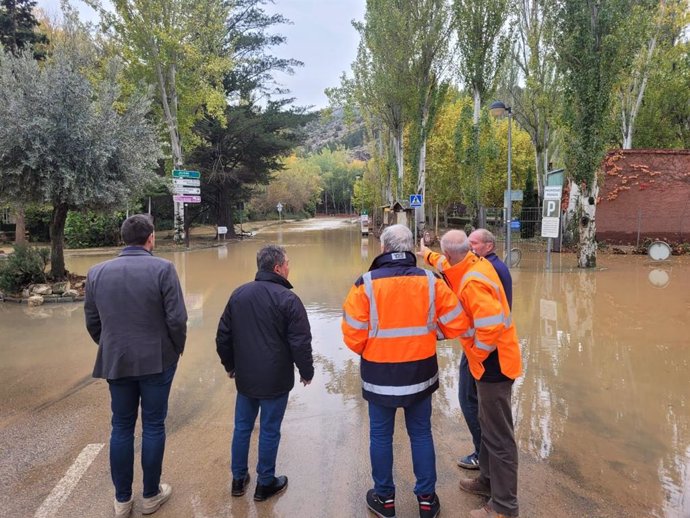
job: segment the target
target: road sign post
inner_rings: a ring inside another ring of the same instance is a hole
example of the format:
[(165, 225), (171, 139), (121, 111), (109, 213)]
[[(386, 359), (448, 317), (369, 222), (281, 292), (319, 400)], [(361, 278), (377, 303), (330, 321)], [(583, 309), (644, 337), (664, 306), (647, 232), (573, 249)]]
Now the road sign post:
[(276, 207), (279, 214), (279, 221), (282, 225), (282, 216), (283, 204), (280, 202), (279, 202)]
[(547, 249), (546, 268), (550, 270), (551, 264), (551, 260), (552, 238), (558, 238), (560, 226), (560, 214), (562, 191), (562, 186), (544, 186), (541, 235), (548, 238)]
[(415, 246), (417, 246), (417, 209), (421, 208), (423, 204), (423, 194), (410, 194), (409, 197), (409, 201), (410, 207), (415, 209), (414, 214), (415, 214), (414, 221), (414, 236)]
[(172, 170), (173, 186), (174, 222), (175, 231), (173, 240), (177, 243), (185, 242), (189, 247), (189, 241), (185, 231), (185, 203), (201, 203), (200, 190), (200, 172), (177, 169)]

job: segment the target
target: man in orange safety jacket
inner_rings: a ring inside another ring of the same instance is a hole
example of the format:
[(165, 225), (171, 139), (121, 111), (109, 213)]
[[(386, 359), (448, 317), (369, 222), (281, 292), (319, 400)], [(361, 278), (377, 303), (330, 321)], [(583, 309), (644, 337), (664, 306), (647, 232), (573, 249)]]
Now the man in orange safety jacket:
[(412, 233), (405, 225), (394, 225), (385, 229), (381, 236), (381, 253), (373, 262), (369, 271), (358, 278), (344, 301), (342, 327), (345, 344), (362, 358), (360, 366), (363, 397), (368, 401), (370, 421), (370, 453), (374, 486), (366, 495), (367, 507), (379, 517), (395, 517), (392, 441), (396, 409), (404, 408), (407, 431), (410, 439), (416, 484), (414, 490), (417, 496), (421, 518), (434, 518), (440, 513), (440, 503), (435, 491), (436, 477), (435, 456), (431, 424), (431, 395), (440, 386), (436, 353), (437, 331), (450, 338), (460, 335), (460, 307), (453, 291), (430, 271), (417, 268)]
[(479, 401), (479, 418), (482, 434), (479, 458), (480, 476), (475, 479), (460, 479), (460, 488), (468, 492), (491, 497), (486, 507), (470, 512), (471, 518), (506, 517), (517, 517), (519, 513), (517, 494), (518, 453), (514, 436), (511, 403), (512, 384), (521, 373), (521, 358), (517, 335), (504, 289), (496, 271), (489, 261), (471, 252), (469, 241), (464, 231), (450, 230), (441, 239), (442, 254), (434, 253), (423, 245), (418, 253), (431, 265), (437, 268), (457, 295), (463, 308), (461, 316), (463, 329), (460, 339), (469, 364), (470, 372), (477, 382), (477, 390)]

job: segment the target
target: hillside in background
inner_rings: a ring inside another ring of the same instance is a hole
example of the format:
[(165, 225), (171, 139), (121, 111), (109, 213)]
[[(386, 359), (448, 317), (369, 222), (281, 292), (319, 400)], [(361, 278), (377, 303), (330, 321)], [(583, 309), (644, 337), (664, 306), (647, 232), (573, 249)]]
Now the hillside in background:
[(308, 135), (303, 147), (307, 153), (316, 153), (325, 148), (333, 150), (340, 148), (346, 149), (349, 155), (354, 159), (365, 161), (369, 160), (371, 156), (364, 142), (365, 128), (361, 117), (357, 116), (354, 121), (346, 121), (343, 110), (339, 108), (335, 110), (330, 109), (322, 110), (317, 118), (306, 126), (305, 130)]

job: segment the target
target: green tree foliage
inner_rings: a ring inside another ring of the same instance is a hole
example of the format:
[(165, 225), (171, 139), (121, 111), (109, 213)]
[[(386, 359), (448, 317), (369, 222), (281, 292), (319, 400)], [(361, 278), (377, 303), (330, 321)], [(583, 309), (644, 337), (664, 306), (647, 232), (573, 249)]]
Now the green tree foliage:
[(641, 104), (635, 129), (635, 147), (646, 148), (677, 148), (686, 149), (690, 148), (690, 42), (681, 36), (682, 31), (690, 24), (690, 6), (685, 2), (667, 0), (666, 5), (666, 14), (658, 38), (656, 57), (649, 75), (649, 81), (643, 103)]
[(264, 214), (277, 214), (276, 209), (277, 204), (281, 203), (284, 207), (284, 213), (298, 215), (303, 214), (314, 215), (322, 188), (321, 172), (318, 165), (313, 161), (292, 155), (283, 160), (283, 168), (276, 173), (271, 181), (267, 186), (254, 196), (251, 202), (252, 210)]
[(269, 102), (265, 108), (250, 105), (226, 106), (225, 120), (221, 122), (211, 118), (199, 121), (194, 130), (203, 140), (189, 158), (202, 172), (202, 198), (204, 205), (197, 210), (209, 210), (219, 225), (226, 226), (230, 232), (233, 227), (233, 210), (237, 203), (249, 200), (256, 185), (268, 184), (272, 173), (282, 168), (281, 159), (290, 154), (291, 150), (303, 142), (304, 136), (301, 127), (314, 116), (304, 114), (302, 109), (285, 109), (290, 100)]
[(117, 246), (120, 242), (120, 227), (125, 218), (125, 213), (119, 212), (86, 211), (84, 212), (69, 212), (66, 220), (65, 231), (65, 242), (68, 247), (73, 248), (81, 248), (111, 246)]
[(235, 0), (228, 20), (226, 40), (230, 49), (234, 67), (225, 74), (224, 87), (231, 101), (238, 100), (244, 103), (254, 103), (259, 97), (288, 93), (276, 83), (273, 73), (278, 71), (290, 74), (294, 73), (294, 69), (304, 65), (300, 60), (277, 57), (268, 53), (270, 48), (284, 44), (287, 39), (283, 36), (270, 31), (278, 25), (291, 23), (282, 14), (267, 14), (263, 8), (270, 0)]
[(361, 111), (373, 132), (382, 133), (379, 138), (391, 142), (379, 147), (379, 152), (392, 153), (397, 175), (398, 192), (394, 195), (391, 169), (388, 169), (385, 196), (390, 203), (396, 197), (402, 197), (402, 185), (404, 170), (404, 130), (409, 116), (407, 107), (413, 92), (413, 78), (411, 74), (411, 59), (413, 52), (410, 47), (414, 37), (411, 28), (411, 20), (407, 10), (413, 2), (400, 2), (396, 0), (368, 0), (364, 23), (352, 22), (361, 36), (356, 60), (353, 64), (354, 80), (344, 85)]
[(198, 141), (192, 131), (194, 124), (205, 114), (223, 122), (226, 102), (222, 81), (232, 64), (225, 50), (227, 32), (225, 27), (230, 3), (219, 0), (113, 0), (113, 11), (102, 8), (99, 0), (85, 1), (100, 13), (104, 32), (117, 43), (118, 51), (124, 58), (130, 80), (135, 84), (142, 79), (155, 87), (163, 121), (168, 133), (174, 167), (181, 167), (184, 163), (185, 148), (191, 149)]
[(638, 3), (633, 0), (611, 0), (604, 2), (585, 0), (579, 1), (557, 0), (555, 12), (558, 20), (557, 51), (564, 70), (564, 80), (566, 95), (564, 106), (564, 119), (567, 130), (567, 141), (566, 163), (569, 173), (581, 190), (578, 216), (580, 234), (578, 266), (587, 268), (596, 266), (595, 218), (597, 191), (596, 173), (605, 154), (607, 143), (606, 137), (611, 120), (613, 87), (620, 72), (626, 68), (636, 50), (620, 44), (623, 37), (624, 19)]
[[(304, 109), (291, 107), (292, 99), (270, 100), (272, 95), (288, 93), (276, 84), (274, 73), (278, 71), (290, 73), (303, 63), (296, 60), (278, 58), (270, 54), (271, 47), (285, 43), (285, 38), (272, 32), (276, 25), (290, 23), (281, 14), (267, 15), (263, 8), (268, 0), (238, 0), (234, 5), (227, 24), (226, 39), (227, 50), (235, 66), (226, 72), (223, 83), (230, 105), (225, 108), (225, 120), (215, 121), (212, 116), (204, 118), (193, 128), (202, 141), (190, 158), (202, 171), (202, 205), (196, 209), (200, 212), (207, 210), (218, 224), (233, 229), (234, 210), (238, 203), (248, 201), (257, 186), (267, 184), (273, 173), (281, 169), (282, 159), (296, 146), (301, 144), (305, 136), (301, 128), (316, 115), (306, 115)], [(263, 108), (259, 103), (259, 99), (269, 99)]]
[(319, 204), (320, 210), (325, 213), (345, 213), (349, 212), (354, 192), (354, 185), (358, 176), (362, 177), (364, 173), (364, 166), (362, 162), (350, 159), (345, 150), (341, 149), (333, 151), (329, 149), (323, 149), (318, 153), (310, 156), (308, 160), (317, 166), (323, 185), (323, 194)]
[(83, 35), (77, 28), (69, 26), (65, 29), (73, 35), (55, 48), (54, 53), (41, 68), (27, 52), (15, 57), (9, 54), (0, 54), (0, 196), (31, 202), (46, 203), (53, 207), (50, 228), (51, 248), (51, 275), (57, 279), (65, 278), (64, 255), (64, 228), (69, 209), (121, 207), (132, 194), (140, 191), (150, 178), (160, 156), (160, 146), (156, 129), (149, 120), (150, 102), (147, 94), (139, 92), (126, 99), (121, 96), (118, 84), (120, 68), (116, 62), (110, 62), (103, 72), (103, 80), (94, 86), (84, 74), (93, 62), (94, 48), (85, 47)]
[[(480, 109), (482, 104), (495, 90), (497, 77), (507, 55), (509, 47), (509, 38), (504, 29), (509, 10), (509, 0), (454, 0), (453, 5), (460, 60), (458, 64), (462, 79), (468, 90), (472, 92), (474, 104), (471, 143), (472, 149), (468, 156), (469, 160), (468, 165), (472, 168), (474, 187), (476, 194), (475, 203), (479, 201), (480, 184), (483, 173), (481, 157), (483, 153), (480, 142), (481, 136)], [(478, 224), (479, 205), (475, 205), (475, 220)]]
[(33, 50), (35, 59), (41, 59), (45, 57), (45, 53), (41, 46), (48, 43), (47, 37), (36, 30), (39, 24), (32, 12), (36, 5), (36, 0), (0, 0), (0, 43), (5, 50), (15, 54), (24, 50)]
[(554, 18), (547, 15), (552, 6), (552, 0), (522, 0), (516, 3), (516, 35), (512, 49), (512, 62), (516, 68), (510, 79), (508, 87), (513, 111), (517, 122), (529, 133), (535, 150), (536, 182), (538, 192), (542, 193), (548, 165), (555, 153), (556, 136), (558, 129), (558, 115), (562, 93), (561, 84), (561, 76), (554, 46)]

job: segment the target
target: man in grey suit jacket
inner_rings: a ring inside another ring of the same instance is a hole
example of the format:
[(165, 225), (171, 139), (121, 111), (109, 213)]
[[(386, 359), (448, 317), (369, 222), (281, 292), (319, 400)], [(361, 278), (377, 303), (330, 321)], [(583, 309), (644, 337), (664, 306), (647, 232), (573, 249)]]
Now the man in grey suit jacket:
[(86, 283), (85, 314), (87, 331), (99, 346), (93, 376), (107, 379), (111, 396), (112, 428), (110, 443), (111, 476), (115, 487), (115, 517), (128, 517), (133, 507), (132, 489), (134, 454), (134, 432), (140, 400), (143, 432), (141, 454), (144, 487), (143, 514), (152, 514), (171, 496), (172, 486), (160, 482), (165, 442), (165, 423), (170, 389), (179, 358), (185, 347), (187, 314), (178, 277), (172, 262), (151, 255), (155, 244), (154, 228), (148, 215), (135, 215), (128, 218), (121, 227), (121, 237), (126, 246), (117, 258), (98, 264), (89, 270)]

